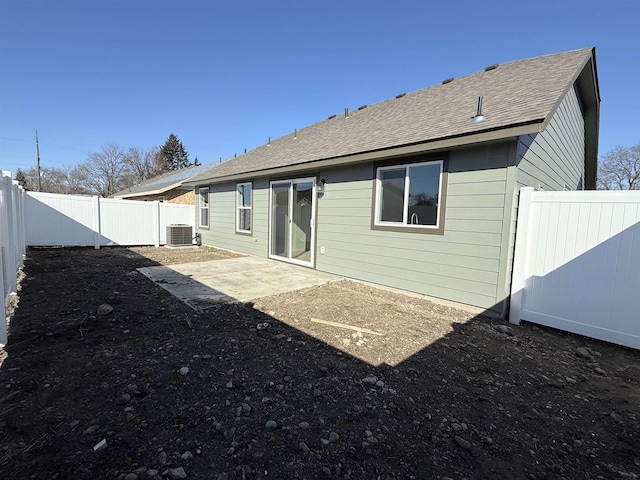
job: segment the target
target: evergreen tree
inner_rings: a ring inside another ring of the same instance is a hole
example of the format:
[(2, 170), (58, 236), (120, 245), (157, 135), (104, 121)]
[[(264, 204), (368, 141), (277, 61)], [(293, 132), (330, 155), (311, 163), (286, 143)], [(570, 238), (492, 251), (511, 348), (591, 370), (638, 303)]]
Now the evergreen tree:
[(197, 157), (198, 156), (196, 156), (193, 163), (194, 166), (198, 166), (201, 165)]
[(15, 179), (19, 184), (21, 186), (26, 190), (30, 190), (26, 175), (25, 174), (20, 168), (18, 168), (15, 174)]
[(188, 152), (186, 152), (182, 143), (172, 132), (160, 150), (160, 155), (168, 170), (176, 170), (190, 166), (188, 155)]

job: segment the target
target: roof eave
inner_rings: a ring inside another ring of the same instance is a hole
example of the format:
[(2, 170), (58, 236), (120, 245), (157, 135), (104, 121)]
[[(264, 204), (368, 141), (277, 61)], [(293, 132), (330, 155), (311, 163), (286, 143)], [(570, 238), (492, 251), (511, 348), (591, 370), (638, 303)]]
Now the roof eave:
[(154, 195), (164, 193), (175, 188), (182, 186), (185, 182), (181, 181), (158, 189), (144, 191), (132, 192), (128, 192), (124, 194), (118, 194), (114, 195), (114, 198), (131, 198), (149, 195)]
[(522, 124), (479, 132), (442, 138), (408, 145), (391, 147), (377, 150), (357, 153), (337, 157), (315, 160), (298, 164), (245, 172), (223, 176), (206, 178), (194, 181), (184, 182), (184, 185), (197, 186), (221, 183), (249, 178), (315, 169), (406, 156), (435, 151), (467, 146), (474, 144), (513, 138), (523, 135), (541, 132), (543, 118)]

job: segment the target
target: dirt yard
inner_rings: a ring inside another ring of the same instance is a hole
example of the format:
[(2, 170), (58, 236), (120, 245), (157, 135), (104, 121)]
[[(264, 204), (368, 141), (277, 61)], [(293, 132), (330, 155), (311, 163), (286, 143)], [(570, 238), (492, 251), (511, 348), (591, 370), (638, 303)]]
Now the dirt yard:
[(316, 479), (640, 479), (640, 352), (526, 324), (520, 327), (347, 281), (257, 300), (254, 304), (224, 304), (198, 314), (134, 270), (138, 267), (228, 258), (228, 252), (145, 248), (119, 249), (46, 249), (29, 251), (19, 295), (0, 372), (0, 471), (5, 479)]

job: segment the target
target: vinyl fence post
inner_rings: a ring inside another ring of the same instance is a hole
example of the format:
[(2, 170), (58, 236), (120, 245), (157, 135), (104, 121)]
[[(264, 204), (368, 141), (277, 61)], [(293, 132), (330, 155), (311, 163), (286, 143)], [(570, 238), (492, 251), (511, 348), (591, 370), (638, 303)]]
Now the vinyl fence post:
[(154, 203), (154, 246), (159, 248), (160, 244), (160, 202), (156, 200)]
[(26, 220), (25, 215), (25, 191), (16, 181), (16, 202), (19, 222), (17, 226), (18, 252), (20, 259), (20, 265), (21, 269), (24, 265), (24, 257), (26, 253), (25, 230), (25, 224)]
[[(0, 297), (2, 300), (2, 304), (0, 310), (0, 346), (6, 345), (7, 341), (7, 325), (5, 307), (6, 309), (6, 298), (4, 286), (4, 267), (2, 257), (0, 253)], [(1, 210), (2, 206), (0, 203), (0, 215), (2, 214)], [(0, 250), (2, 247), (0, 244)]]
[(93, 196), (94, 203), (93, 204), (93, 213), (94, 247), (96, 249), (100, 249), (101, 243), (101, 229), (100, 222), (101, 224), (100, 215), (100, 203), (99, 196)]
[(534, 189), (531, 187), (524, 187), (520, 189), (516, 229), (516, 239), (514, 249), (514, 260), (511, 287), (509, 323), (520, 325), (525, 297), (526, 269), (526, 261), (528, 254), (528, 248), (529, 226), (531, 218), (531, 200)]
[(9, 256), (8, 252), (13, 250), (10, 233), (9, 214), (11, 190), (11, 184), (10, 173), (5, 171), (0, 171), (0, 297), (1, 301), (0, 310), (0, 344), (4, 346), (7, 342), (6, 305), (7, 295), (11, 290), (11, 286), (5, 284), (12, 270), (11, 263), (8, 258)]

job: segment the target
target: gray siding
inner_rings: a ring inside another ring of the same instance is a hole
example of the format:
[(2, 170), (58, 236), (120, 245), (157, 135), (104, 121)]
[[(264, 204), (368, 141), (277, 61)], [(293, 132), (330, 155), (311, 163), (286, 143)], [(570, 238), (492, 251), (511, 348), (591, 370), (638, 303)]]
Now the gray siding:
[(566, 188), (570, 190), (579, 190), (584, 188), (585, 136), (584, 121), (578, 98), (575, 89), (571, 87), (545, 130), (539, 134), (520, 136), (518, 144), (518, 187), (531, 186), (537, 189), (552, 190), (562, 190)]
[[(451, 152), (449, 159), (448, 192), (445, 216), (445, 231), (443, 235), (375, 230), (371, 229), (374, 168), (372, 163), (328, 171), (324, 198), (318, 200), (317, 239), (317, 269), (333, 273), (485, 308), (495, 307), (501, 258), (509, 144), (501, 143)], [(318, 254), (320, 246), (326, 247), (325, 255)]]
[(264, 179), (253, 180), (252, 219), (252, 235), (236, 234), (235, 227), (236, 183), (210, 185), (210, 224), (209, 229), (197, 229), (202, 235), (203, 244), (217, 247), (257, 256), (266, 257), (268, 249), (268, 181)]

